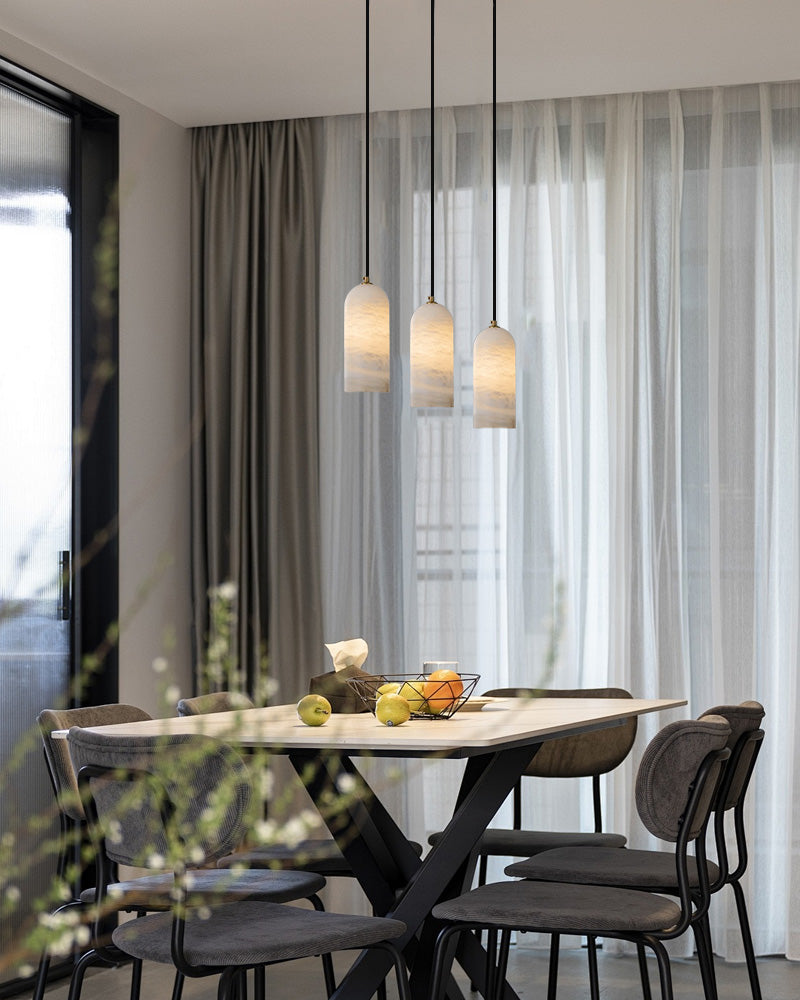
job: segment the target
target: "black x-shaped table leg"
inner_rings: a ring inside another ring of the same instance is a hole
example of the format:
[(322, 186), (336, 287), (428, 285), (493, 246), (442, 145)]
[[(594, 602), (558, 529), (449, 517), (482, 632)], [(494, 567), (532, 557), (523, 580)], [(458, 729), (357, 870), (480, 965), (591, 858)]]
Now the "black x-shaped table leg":
[[(413, 1000), (427, 998), (428, 979), (438, 927), (429, 914), (438, 901), (455, 896), (466, 890), (474, 865), (472, 854), (475, 845), (533, 756), (537, 746), (528, 745), (494, 750), (468, 758), (454, 813), (437, 844), (421, 862), (388, 812), (347, 756), (291, 751), (291, 762), (306, 785), (377, 914), (403, 920), (408, 932), (395, 943), (403, 950), (409, 967)], [(392, 967), (389, 957), (381, 951), (362, 952), (335, 992), (333, 1000), (369, 999)], [(473, 934), (463, 934), (455, 957), (473, 982), (483, 991), (485, 974), (485, 951)], [(358, 794), (341, 794), (341, 775), (354, 777)], [(451, 978), (447, 994), (454, 999), (460, 994)], [(507, 985), (505, 1000), (516, 1000), (516, 994)]]

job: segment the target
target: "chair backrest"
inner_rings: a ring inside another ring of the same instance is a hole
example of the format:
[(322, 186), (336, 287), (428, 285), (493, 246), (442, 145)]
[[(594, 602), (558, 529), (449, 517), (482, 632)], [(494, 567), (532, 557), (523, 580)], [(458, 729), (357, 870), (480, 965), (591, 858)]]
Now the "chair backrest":
[(44, 754), (59, 807), (62, 813), (75, 822), (82, 823), (85, 817), (78, 793), (77, 778), (70, 756), (67, 740), (53, 740), (51, 734), (56, 731), (69, 729), (76, 726), (87, 727), (151, 720), (150, 715), (137, 707), (125, 704), (109, 704), (69, 709), (45, 709), (38, 715), (37, 720), (42, 735)]
[(726, 766), (726, 773), (720, 791), (722, 799), (719, 804), (724, 811), (738, 806), (743, 800), (764, 735), (760, 725), (766, 713), (763, 705), (756, 701), (746, 701), (736, 705), (724, 705), (716, 706), (703, 713), (701, 719), (711, 715), (720, 716), (726, 719), (731, 729), (728, 746), (731, 751), (731, 756)]
[[(637, 731), (637, 718), (633, 716), (617, 726), (573, 736), (567, 736), (543, 743), (524, 773), (529, 776), (550, 777), (569, 777), (598, 776), (614, 769), (625, 760), (633, 745)], [(503, 688), (486, 692), (486, 696), (509, 697), (563, 698), (632, 698), (631, 692), (618, 688), (570, 689), (551, 689)]]
[(704, 831), (714, 800), (723, 766), (730, 753), (727, 746), (731, 731), (728, 722), (720, 716), (711, 715), (699, 720), (682, 720), (669, 724), (657, 733), (645, 749), (638, 769), (635, 791), (637, 810), (644, 825), (654, 835), (666, 841), (676, 843), (682, 833), (687, 841), (695, 840)]
[(226, 691), (221, 691), (183, 699), (177, 702), (177, 712), (179, 716), (194, 716), (222, 712), (239, 711), (255, 707), (253, 701), (246, 695), (242, 693)]
[(251, 795), (251, 785), (246, 765), (236, 750), (209, 737), (194, 735), (146, 736), (133, 737), (107, 734), (73, 727), (68, 734), (69, 748), (82, 792), (88, 788), (97, 813), (99, 828), (105, 837), (105, 851), (110, 861), (145, 868), (160, 868), (179, 851), (183, 861), (197, 867), (207, 865), (232, 852), (242, 842)]

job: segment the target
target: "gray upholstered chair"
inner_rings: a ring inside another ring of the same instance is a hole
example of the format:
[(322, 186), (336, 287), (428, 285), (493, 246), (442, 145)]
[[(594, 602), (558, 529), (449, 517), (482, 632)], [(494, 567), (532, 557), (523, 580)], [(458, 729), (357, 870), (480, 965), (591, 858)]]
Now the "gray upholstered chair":
[[(712, 893), (720, 890), (726, 885), (730, 886), (734, 894), (753, 1000), (761, 1000), (761, 991), (744, 893), (741, 882), (747, 867), (748, 855), (744, 814), (745, 798), (764, 736), (761, 726), (765, 713), (764, 707), (758, 701), (745, 701), (738, 705), (721, 705), (709, 709), (706, 715), (719, 715), (727, 719), (731, 727), (730, 747), (731, 756), (720, 792), (715, 817), (715, 836), (721, 876), (712, 887)], [(736, 850), (736, 864), (732, 866), (729, 854), (725, 828), (727, 815), (732, 815)]]
[[(714, 826), (718, 864), (707, 862), (706, 875), (711, 896), (729, 883), (734, 891), (754, 1000), (760, 1000), (761, 996), (743, 892), (740, 881), (747, 864), (747, 851), (743, 818), (744, 798), (764, 734), (760, 726), (765, 714), (763, 705), (749, 700), (739, 705), (723, 705), (712, 708), (701, 717), (723, 717), (731, 729), (727, 747), (731, 750), (714, 807)], [(659, 851), (564, 848), (544, 853), (506, 867), (506, 874), (533, 880), (634, 888), (673, 895), (678, 891), (677, 877), (671, 854)], [(715, 1000), (717, 995), (708, 914), (698, 900), (697, 911), (692, 924), (707, 1000)], [(736, 868), (730, 869), (725, 836), (725, 816), (733, 810), (738, 855)], [(688, 869), (691, 892), (700, 893), (700, 878), (694, 862), (690, 860)], [(645, 976), (645, 965), (640, 963)]]
[(177, 712), (179, 716), (195, 716), (221, 712), (241, 711), (254, 708), (255, 706), (252, 700), (244, 693), (229, 691), (218, 691), (179, 700), (177, 704)]
[[(620, 848), (626, 845), (626, 837), (620, 834), (603, 831), (601, 791), (601, 776), (617, 768), (629, 754), (636, 737), (638, 721), (634, 715), (621, 725), (588, 733), (565, 737), (543, 743), (514, 787), (512, 828), (487, 828), (477, 845), (478, 869), (477, 885), (486, 884), (489, 857), (527, 858), (542, 852), (563, 847), (591, 847)], [(522, 829), (522, 786), (524, 777), (571, 779), (591, 777), (592, 782), (594, 831), (554, 831)], [(632, 698), (629, 691), (619, 688), (557, 689), (499, 688), (484, 692), (489, 697), (547, 698)], [(551, 944), (551, 961), (557, 962), (558, 939), (554, 938)], [(436, 845), (442, 834), (438, 832), (428, 837), (430, 845)]]
[[(86, 816), (79, 792), (77, 778), (67, 740), (52, 738), (53, 731), (149, 720), (151, 716), (134, 706), (112, 704), (61, 710), (43, 710), (38, 717), (45, 757), (59, 808), (62, 833), (59, 860), (59, 877), (64, 877), (70, 857), (74, 856), (77, 844), (85, 839)], [(308, 899), (316, 906), (323, 907), (316, 894), (324, 885), (324, 878), (313, 873), (299, 872), (243, 872), (232, 875), (216, 871), (196, 873), (197, 888), (218, 897), (221, 892), (227, 900), (261, 899), (278, 901)], [(107, 869), (102, 911), (143, 913), (169, 909), (174, 883), (172, 871), (119, 881), (114, 864)], [(75, 964), (69, 1000), (77, 1000), (86, 970), (93, 964), (120, 964), (120, 954), (104, 946), (102, 937), (95, 936)], [(87, 888), (56, 912), (79, 909), (84, 920), (91, 920), (100, 902), (96, 888)], [(33, 1000), (41, 1000), (45, 992), (50, 957), (45, 953), (40, 961)], [(138, 996), (141, 970), (140, 963), (134, 961), (132, 995)], [(333, 970), (329, 963), (325, 971), (327, 983), (333, 984)]]
[[(77, 782), (66, 741), (52, 739), (52, 732), (68, 729), (73, 725), (89, 726), (141, 721), (152, 718), (138, 707), (122, 704), (113, 704), (72, 709), (45, 709), (38, 715), (37, 720), (42, 738), (44, 759), (57, 804), (60, 827), (59, 849), (56, 872), (58, 879), (63, 882), (68, 879), (70, 863), (76, 855), (85, 825), (85, 814), (79, 798)], [(50, 966), (50, 955), (45, 951), (40, 959), (32, 1000), (43, 1000)], [(94, 890), (87, 890), (64, 903), (56, 912), (64, 913), (72, 909), (81, 909), (94, 901)], [(138, 995), (140, 968), (134, 963), (132, 994)], [(76, 887), (72, 886), (73, 893), (77, 893)]]
[[(522, 778), (516, 785), (513, 795), (513, 823), (511, 829), (487, 828), (476, 847), (479, 860), (478, 885), (485, 884), (488, 857), (511, 857), (526, 858), (541, 852), (566, 846), (623, 847), (627, 841), (624, 835), (602, 832), (601, 776), (613, 770), (623, 762), (630, 752), (637, 733), (637, 718), (633, 717), (618, 726), (543, 743), (524, 773), (523, 777), (564, 778), (591, 777), (593, 793), (594, 831), (547, 831), (522, 829)], [(502, 688), (485, 692), (487, 696), (505, 697), (576, 698), (632, 698), (628, 691), (617, 688), (542, 690), (519, 688)], [(429, 842), (434, 845), (442, 835), (438, 832), (429, 836)]]
[[(673, 1000), (669, 958), (663, 942), (683, 934), (695, 918), (697, 907), (706, 912), (710, 890), (705, 856), (705, 834), (724, 762), (730, 754), (727, 744), (731, 730), (725, 718), (710, 715), (702, 720), (674, 722), (661, 730), (646, 748), (637, 774), (636, 805), (643, 824), (656, 836), (676, 846), (666, 856), (675, 871), (677, 901), (652, 892), (626, 888), (576, 884), (566, 881), (511, 881), (486, 885), (434, 907), (432, 916), (446, 924), (437, 940), (430, 998), (440, 1000), (451, 939), (454, 934), (483, 927), (490, 931), (489, 966), (483, 994), (489, 1000), (502, 996), (511, 932), (520, 930), (559, 934), (586, 934), (592, 942), (599, 936), (625, 939), (654, 950), (659, 966), (662, 1000)], [(590, 949), (590, 987), (593, 1000), (600, 998), (597, 968)], [(500, 946), (495, 964), (494, 945), (499, 935)], [(695, 849), (697, 865), (688, 853), (690, 846)], [(627, 851), (614, 849), (606, 853), (624, 855)], [(699, 873), (695, 886), (691, 872)]]
[[(243, 760), (233, 749), (205, 736), (125, 737), (72, 729), (69, 734), (70, 750), (78, 773), (79, 785), (86, 798), (89, 826), (97, 854), (102, 903), (108, 863), (159, 866), (167, 859), (174, 871), (174, 894), (169, 912), (152, 913), (117, 927), (113, 934), (113, 945), (134, 958), (174, 965), (182, 974), (197, 977), (220, 974), (220, 1000), (233, 996), (247, 969), (262, 970), (267, 964), (348, 949), (383, 948), (392, 955), (402, 1000), (408, 999), (408, 987), (403, 958), (391, 942), (405, 933), (405, 925), (397, 920), (329, 913), (256, 900), (228, 902), (203, 890), (190, 865), (212, 865), (238, 844), (247, 826), (251, 796), (250, 778)], [(236, 873), (216, 870), (212, 873), (232, 880)], [(299, 873), (274, 872), (279, 879)]]
[[(288, 870), (301, 869), (318, 873), (326, 877), (353, 877), (352, 869), (334, 840), (330, 838), (304, 839), (291, 846), (279, 843), (240, 850), (220, 860), (219, 867), (284, 869)], [(253, 702), (246, 695), (228, 691), (220, 691), (181, 700), (176, 704), (179, 716), (192, 716), (218, 712), (240, 711), (255, 707)], [(421, 855), (422, 846), (414, 845)]]

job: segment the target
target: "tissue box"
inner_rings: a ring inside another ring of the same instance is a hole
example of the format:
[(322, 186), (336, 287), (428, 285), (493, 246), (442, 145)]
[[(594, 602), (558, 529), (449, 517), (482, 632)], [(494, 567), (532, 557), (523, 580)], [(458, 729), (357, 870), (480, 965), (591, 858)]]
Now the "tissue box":
[(373, 680), (374, 676), (354, 665), (351, 665), (310, 678), (309, 693), (322, 695), (330, 702), (332, 713), (353, 714), (370, 710), (347, 680), (358, 679), (365, 681)]

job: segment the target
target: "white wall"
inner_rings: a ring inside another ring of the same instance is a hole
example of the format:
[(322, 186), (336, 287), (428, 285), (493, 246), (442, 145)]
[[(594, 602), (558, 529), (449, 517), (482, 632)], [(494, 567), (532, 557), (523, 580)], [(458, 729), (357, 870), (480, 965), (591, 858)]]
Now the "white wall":
[(152, 661), (165, 653), (165, 643), (175, 642), (167, 653), (171, 676), (185, 693), (191, 692), (189, 538), (189, 171), (190, 133), (184, 128), (15, 37), (0, 31), (0, 55), (117, 113), (120, 117), (120, 610), (123, 628), (120, 641), (120, 699), (153, 712), (162, 708)]

